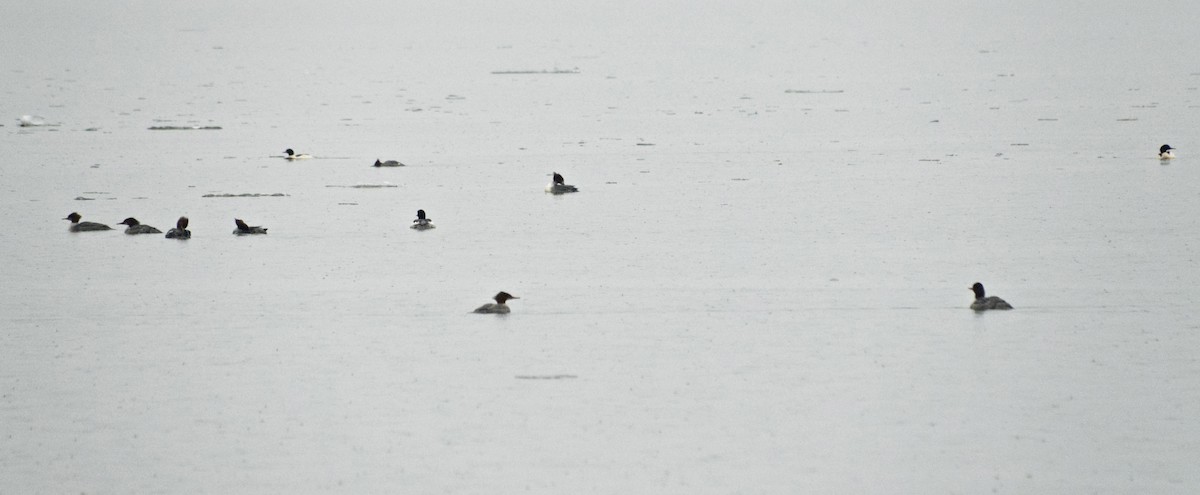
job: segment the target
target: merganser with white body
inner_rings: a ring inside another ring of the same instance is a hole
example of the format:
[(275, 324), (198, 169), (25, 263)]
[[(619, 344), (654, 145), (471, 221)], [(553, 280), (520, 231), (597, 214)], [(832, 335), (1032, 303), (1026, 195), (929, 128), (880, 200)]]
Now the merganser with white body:
[(112, 228), (104, 224), (93, 222), (81, 222), (81, 216), (77, 212), (73, 212), (63, 219), (66, 220), (70, 220), (72, 225), (68, 228), (70, 232), (99, 231), (108, 230), (112, 230)]
[(970, 308), (976, 311), (981, 311), (995, 309), (1005, 310), (1014, 309), (1011, 305), (1002, 299), (995, 296), (985, 297), (985, 291), (983, 285), (977, 282), (969, 290), (973, 290), (975, 297), (975, 301), (971, 304)]
[(513, 296), (505, 292), (501, 291), (492, 298), (497, 302), (495, 303), (489, 303), (479, 307), (474, 310), (474, 313), (478, 313), (485, 314), (489, 313), (494, 314), (507, 314), (510, 312), (510, 308), (505, 304), (507, 300), (514, 299), (519, 299), (519, 297)]
[(1173, 159), (1175, 156), (1173, 152), (1174, 148), (1167, 144), (1165, 144), (1160, 147), (1159, 154), (1160, 160)]
[(417, 230), (426, 230), (436, 228), (431, 222), (431, 219), (427, 218), (424, 210), (420, 208), (417, 212), (417, 219), (413, 220), (414, 226), (413, 224), (410, 228)]
[(404, 164), (399, 162), (395, 160), (381, 161), (377, 159), (374, 164), (374, 167), (398, 167), (405, 166)]
[(578, 188), (572, 185), (565, 184), (562, 176), (556, 172), (554, 172), (552, 182), (547, 185), (545, 189), (546, 192), (557, 195), (567, 193), (578, 192)]
[(123, 224), (128, 226), (125, 230), (125, 234), (131, 235), (144, 234), (162, 233), (161, 230), (151, 226), (142, 224), (133, 217), (129, 217), (118, 224)]
[(296, 154), (293, 149), (289, 148), (284, 151), (285, 155), (285, 159), (290, 160), (305, 159), (312, 158), (312, 156), (308, 154)]
[(176, 228), (170, 229), (165, 236), (166, 238), (183, 239), (190, 239), (192, 233), (187, 228), (189, 220), (186, 216), (182, 216), (177, 221)]
[(268, 229), (260, 226), (250, 226), (240, 219), (235, 219), (235, 223), (238, 228), (231, 233), (239, 236), (243, 235), (266, 234)]

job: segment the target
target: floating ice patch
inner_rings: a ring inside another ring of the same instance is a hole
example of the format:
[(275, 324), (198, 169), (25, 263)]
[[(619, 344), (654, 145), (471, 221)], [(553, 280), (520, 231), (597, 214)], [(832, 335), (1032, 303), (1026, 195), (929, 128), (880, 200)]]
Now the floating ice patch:
[(374, 184), (370, 183), (365, 183), (350, 185), (327, 185), (324, 187), (331, 188), (394, 188), (399, 186), (397, 185), (385, 182), (383, 183), (378, 183)]
[(98, 198), (93, 196), (106, 196), (112, 194), (108, 192), (88, 191), (84, 191), (81, 195), (73, 199), (79, 201), (90, 201), (98, 199), (112, 200), (117, 199), (112, 197)]
[(163, 126), (153, 126), (147, 128), (150, 130), (220, 130), (223, 128), (219, 126), (178, 126), (167, 125)]
[(506, 70), (492, 71), (491, 74), (498, 75), (519, 75), (542, 74), (579, 74), (580, 70), (577, 68), (572, 69), (563, 69), (541, 70)]
[(524, 380), (553, 380), (574, 379), (579, 378), (575, 375), (565, 374), (553, 374), (551, 375), (516, 375), (514, 378)]
[(228, 193), (212, 193), (201, 196), (204, 198), (223, 198), (246, 197), (285, 197), (290, 195), (283, 193), (242, 193), (238, 194)]

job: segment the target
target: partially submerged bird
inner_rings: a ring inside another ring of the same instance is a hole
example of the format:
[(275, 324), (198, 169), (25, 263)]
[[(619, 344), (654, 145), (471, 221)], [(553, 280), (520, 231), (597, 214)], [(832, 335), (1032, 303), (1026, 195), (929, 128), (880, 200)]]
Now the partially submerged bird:
[(140, 222), (133, 217), (129, 217), (118, 224), (128, 225), (125, 230), (125, 234), (133, 235), (142, 234), (163, 233), (158, 229), (148, 225), (140, 224)]
[(489, 303), (479, 307), (474, 310), (474, 313), (482, 313), (505, 314), (510, 313), (510, 308), (505, 304), (507, 300), (514, 299), (519, 299), (519, 297), (513, 296), (505, 292), (501, 291), (494, 296), (495, 303)]
[(31, 115), (22, 115), (18, 120), (20, 127), (37, 127), (46, 125), (45, 121), (42, 117)]
[(374, 164), (374, 167), (396, 167), (405, 166), (404, 164), (399, 162), (395, 160), (381, 161), (377, 159)]
[(238, 228), (231, 233), (238, 235), (267, 234), (267, 228), (259, 226), (250, 226), (240, 219), (235, 219), (235, 223)]
[(289, 160), (304, 159), (312, 158), (312, 156), (307, 154), (296, 154), (293, 149), (289, 148), (284, 151), (285, 154), (285, 158)]
[(999, 309), (1003, 310), (1014, 309), (1011, 305), (1002, 299), (995, 296), (985, 297), (985, 291), (983, 285), (977, 282), (968, 290), (973, 290), (975, 297), (975, 301), (971, 304), (970, 308), (977, 311), (981, 311), (993, 309)]
[(191, 232), (187, 228), (189, 220), (186, 216), (182, 216), (177, 221), (176, 227), (169, 230), (165, 236), (166, 238), (185, 239), (189, 239), (191, 236)]
[(545, 189), (546, 192), (557, 195), (560, 194), (578, 192), (578, 188), (572, 185), (565, 184), (562, 176), (556, 172), (554, 172), (552, 182), (547, 185)]
[(1172, 148), (1169, 144), (1165, 144), (1160, 147), (1159, 154), (1160, 160), (1165, 160), (1174, 158), (1175, 156), (1173, 152), (1174, 148)]
[(417, 212), (417, 219), (413, 220), (413, 224), (410, 228), (418, 230), (424, 230), (436, 228), (431, 222), (431, 219), (427, 218), (424, 210), (420, 208)]
[(95, 231), (112, 230), (112, 228), (104, 224), (93, 222), (82, 222), (80, 221), (82, 217), (77, 212), (73, 212), (63, 219), (72, 221), (68, 231), (72, 232)]

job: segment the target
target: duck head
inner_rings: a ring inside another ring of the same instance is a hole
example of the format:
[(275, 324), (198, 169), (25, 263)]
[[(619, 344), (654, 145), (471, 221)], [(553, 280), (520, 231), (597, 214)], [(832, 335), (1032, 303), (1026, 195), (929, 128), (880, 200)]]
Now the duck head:
[(976, 282), (973, 286), (968, 289), (972, 290), (977, 300), (985, 298), (985, 291), (983, 285), (980, 283)]

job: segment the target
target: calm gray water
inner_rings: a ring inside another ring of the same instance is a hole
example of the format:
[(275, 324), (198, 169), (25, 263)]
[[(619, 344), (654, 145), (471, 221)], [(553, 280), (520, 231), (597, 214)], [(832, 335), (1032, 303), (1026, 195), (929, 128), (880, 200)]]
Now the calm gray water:
[[(0, 258), (0, 493), (1195, 493), (1200, 487), (1194, 456), (1200, 449), (1200, 324), (1195, 315), (1200, 237), (1200, 143), (1193, 132), (1200, 103), (1195, 4), (896, 3), (540, 2), (495, 3), (149, 2), (0, 3)], [(113, 232), (68, 233), (64, 215), (114, 225), (129, 215), (165, 230), (186, 214), (194, 237), (185, 242)], [(967, 309), (976, 280), (1018, 308), (979, 315)], [(507, 317), (469, 313), (500, 289), (520, 296)], [(541, 190), (555, 170), (582, 191), (553, 197)], [(267, 236), (233, 237), (234, 217), (271, 229)], [(421, 207), (438, 227), (422, 233), (407, 228)], [(292, 163), (279, 158), (285, 147), (316, 157)], [(1163, 142), (1180, 149), (1172, 162), (1155, 157)], [(401, 160), (407, 168), (373, 169), (375, 158)], [(47, 126), (18, 127), (21, 115), (41, 116)], [(156, 126), (216, 126), (219, 130), (149, 130)]]

